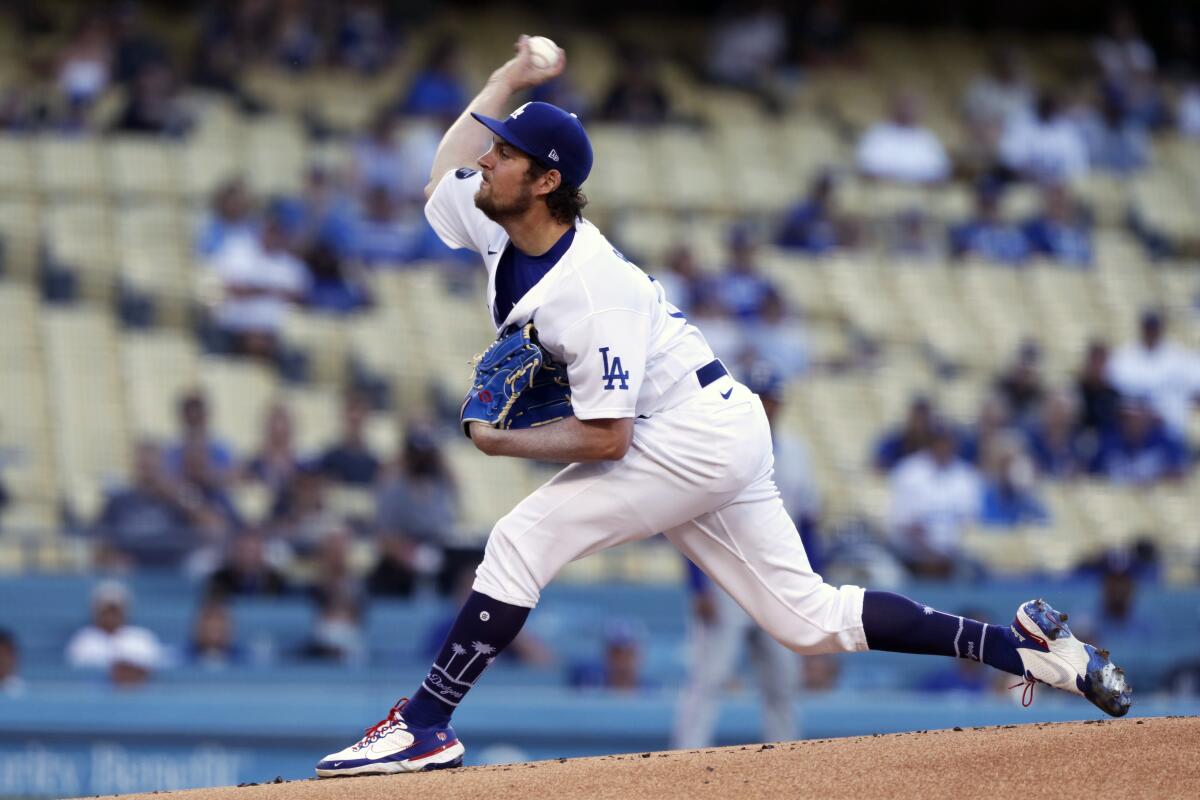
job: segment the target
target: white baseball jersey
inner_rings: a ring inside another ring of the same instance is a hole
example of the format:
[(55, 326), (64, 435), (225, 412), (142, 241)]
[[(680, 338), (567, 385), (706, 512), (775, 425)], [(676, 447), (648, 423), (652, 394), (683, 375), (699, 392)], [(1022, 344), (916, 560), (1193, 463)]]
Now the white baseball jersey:
[[(497, 325), (498, 330), (533, 321), (541, 344), (554, 359), (567, 366), (574, 415), (581, 419), (620, 418), (650, 415), (672, 404), (668, 390), (715, 358), (699, 330), (688, 323), (679, 309), (667, 302), (663, 287), (623, 257), (592, 223), (579, 219), (571, 246), (553, 268), (518, 301), (506, 318)], [(476, 208), (473, 198), (481, 183), (481, 173), (463, 169), (445, 174), (426, 206), (426, 216), (441, 239), (451, 248), (467, 248), (479, 252), (488, 271), (488, 308), (496, 301), (496, 270), (509, 239), (506, 231)]]
[[(812, 572), (799, 535), (772, 479), (773, 460), (768, 420), (758, 397), (719, 370), (703, 381), (696, 371), (714, 360), (705, 339), (664, 296), (663, 289), (625, 259), (590, 223), (580, 220), (558, 261), (496, 322), (498, 329), (533, 320), (544, 348), (567, 367), (575, 416), (584, 419), (638, 417), (631, 444), (623, 459), (571, 464), (520, 503), (494, 526), (472, 588), (503, 603), (533, 608), (542, 590), (567, 563), (611, 546), (663, 534), (781, 643), (801, 653), (854, 651), (867, 648), (861, 617), (863, 590), (854, 586), (832, 587)], [(473, 199), (482, 178), (472, 170), (462, 169), (443, 176), (425, 208), (430, 224), (448, 246), (479, 251), (488, 270), (488, 307), (496, 305), (498, 267), (509, 240), (506, 232), (477, 209)]]

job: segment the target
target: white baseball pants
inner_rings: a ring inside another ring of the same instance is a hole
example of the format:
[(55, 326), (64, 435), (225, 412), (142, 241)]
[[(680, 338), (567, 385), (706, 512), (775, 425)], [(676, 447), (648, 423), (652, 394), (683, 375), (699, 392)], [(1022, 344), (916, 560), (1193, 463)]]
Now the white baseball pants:
[(796, 529), (785, 510), (772, 479), (773, 460), (769, 427), (760, 399), (728, 375), (693, 393), (677, 405), (635, 423), (633, 444), (622, 461), (571, 464), (519, 504), (493, 527), (474, 585), (476, 591), (506, 603), (533, 608), (542, 590), (568, 562), (615, 545), (646, 538), (660, 532), (738, 602), (758, 625), (792, 651), (815, 654), (867, 650), (861, 617), (864, 589), (854, 586), (831, 587), (813, 572)]

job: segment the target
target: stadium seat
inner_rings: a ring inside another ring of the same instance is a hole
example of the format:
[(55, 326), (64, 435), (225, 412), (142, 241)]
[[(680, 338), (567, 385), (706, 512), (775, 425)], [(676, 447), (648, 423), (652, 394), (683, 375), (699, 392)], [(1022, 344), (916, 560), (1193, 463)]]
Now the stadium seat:
[(144, 137), (124, 136), (113, 141), (105, 148), (108, 159), (108, 184), (111, 190), (119, 195), (151, 196), (158, 197), (168, 196), (178, 191), (179, 146), (156, 140), (148, 140)]
[(36, 141), (35, 150), (40, 188), (47, 193), (73, 199), (99, 195), (107, 189), (101, 146), (97, 140), (82, 137), (74, 138), (43, 136)]

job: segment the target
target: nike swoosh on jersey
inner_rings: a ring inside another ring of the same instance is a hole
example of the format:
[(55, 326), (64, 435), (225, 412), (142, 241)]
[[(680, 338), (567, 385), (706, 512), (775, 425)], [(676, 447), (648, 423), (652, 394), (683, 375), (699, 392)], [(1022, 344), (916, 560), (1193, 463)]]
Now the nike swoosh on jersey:
[(494, 251), (489, 249), (488, 251), (488, 255), (494, 255), (498, 253), (500, 251)]
[(731, 387), (728, 391), (720, 393), (723, 398), (724, 399), (728, 400), (732, 394), (733, 388)]

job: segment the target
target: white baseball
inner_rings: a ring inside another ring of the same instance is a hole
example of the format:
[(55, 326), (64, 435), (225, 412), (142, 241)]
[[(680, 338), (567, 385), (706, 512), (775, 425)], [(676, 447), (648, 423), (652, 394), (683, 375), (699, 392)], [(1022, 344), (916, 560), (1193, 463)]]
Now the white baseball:
[(535, 36), (528, 39), (528, 44), (532, 65), (539, 69), (548, 69), (554, 67), (558, 62), (560, 57), (558, 47), (551, 39), (541, 36)]

